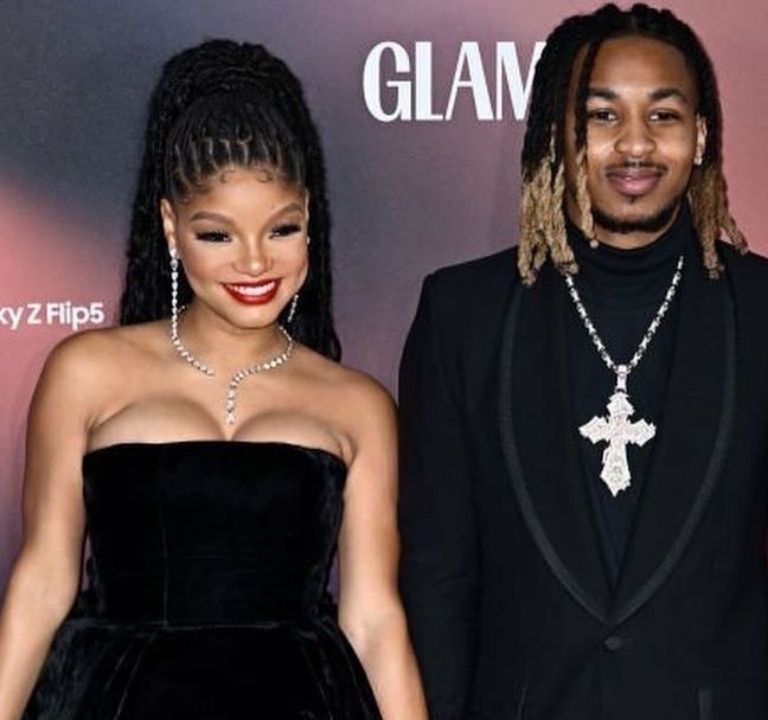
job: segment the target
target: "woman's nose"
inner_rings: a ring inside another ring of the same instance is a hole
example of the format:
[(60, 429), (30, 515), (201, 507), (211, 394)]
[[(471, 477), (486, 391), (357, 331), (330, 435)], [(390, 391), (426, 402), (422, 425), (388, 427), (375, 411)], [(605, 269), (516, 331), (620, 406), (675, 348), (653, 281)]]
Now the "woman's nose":
[(235, 269), (239, 272), (255, 276), (260, 274), (269, 268), (269, 258), (263, 247), (262, 241), (257, 241), (243, 243), (235, 263)]

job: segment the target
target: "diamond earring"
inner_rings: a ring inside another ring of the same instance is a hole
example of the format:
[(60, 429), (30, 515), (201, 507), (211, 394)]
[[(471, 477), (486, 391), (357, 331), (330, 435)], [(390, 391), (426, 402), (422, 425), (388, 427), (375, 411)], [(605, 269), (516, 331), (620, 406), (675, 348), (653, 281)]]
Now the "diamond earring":
[(173, 341), (178, 340), (178, 319), (179, 315), (178, 296), (179, 266), (179, 262), (178, 253), (175, 246), (169, 246), (170, 265), (171, 275), (171, 336)]
[(299, 293), (296, 293), (293, 297), (290, 305), (288, 314), (286, 320), (287, 324), (289, 325), (293, 322), (296, 312), (299, 299)]

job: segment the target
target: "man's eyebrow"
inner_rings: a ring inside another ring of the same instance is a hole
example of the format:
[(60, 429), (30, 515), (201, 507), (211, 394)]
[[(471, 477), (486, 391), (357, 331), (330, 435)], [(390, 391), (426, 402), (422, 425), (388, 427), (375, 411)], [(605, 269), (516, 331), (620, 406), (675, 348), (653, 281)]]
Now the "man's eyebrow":
[[(683, 91), (676, 87), (672, 86), (658, 88), (649, 93), (648, 97), (652, 101), (664, 100), (670, 98), (676, 98), (685, 104), (689, 104), (689, 100)], [(590, 87), (587, 94), (587, 98), (597, 98), (611, 101), (619, 99), (619, 94), (614, 90), (604, 87)]]
[(649, 95), (649, 99), (656, 101), (675, 97), (687, 105), (689, 102), (688, 98), (678, 87), (663, 87), (652, 91)]
[(608, 100), (615, 100), (619, 97), (618, 93), (610, 89), (601, 87), (589, 87), (587, 94), (587, 98), (591, 98), (593, 97)]

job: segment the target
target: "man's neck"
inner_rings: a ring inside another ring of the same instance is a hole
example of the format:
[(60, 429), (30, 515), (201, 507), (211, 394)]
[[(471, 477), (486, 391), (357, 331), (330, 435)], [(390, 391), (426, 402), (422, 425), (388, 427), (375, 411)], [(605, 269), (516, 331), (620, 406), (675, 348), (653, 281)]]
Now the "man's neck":
[(634, 231), (629, 233), (613, 232), (595, 224), (595, 236), (599, 243), (621, 250), (630, 250), (644, 247), (651, 244), (668, 231), (674, 223), (677, 216), (677, 211), (669, 222), (660, 230), (653, 232)]
[(595, 225), (595, 236), (599, 243), (621, 250), (630, 250), (644, 247), (651, 244), (667, 231), (674, 220), (661, 230), (653, 233), (639, 231), (635, 232), (625, 233), (611, 232)]
[[(594, 227), (594, 237), (598, 242), (607, 246), (621, 250), (631, 250), (641, 248), (651, 244), (669, 230), (675, 222), (680, 212), (680, 204), (678, 203), (668, 221), (661, 228), (650, 231), (639, 229), (621, 231), (603, 226), (596, 219)], [(567, 209), (571, 222), (580, 227), (578, 220), (579, 214), (569, 201)]]

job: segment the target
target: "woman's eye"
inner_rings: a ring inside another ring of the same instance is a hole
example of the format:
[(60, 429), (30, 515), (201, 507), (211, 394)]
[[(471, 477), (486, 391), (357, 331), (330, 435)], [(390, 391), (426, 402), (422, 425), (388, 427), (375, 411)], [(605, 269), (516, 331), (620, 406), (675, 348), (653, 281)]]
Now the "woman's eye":
[(270, 231), (270, 237), (277, 238), (286, 237), (302, 231), (302, 225), (298, 223), (285, 223), (287, 224), (282, 224), (275, 227)]
[(228, 233), (221, 231), (206, 231), (204, 232), (197, 232), (196, 237), (198, 240), (217, 243), (227, 242), (231, 239)]

